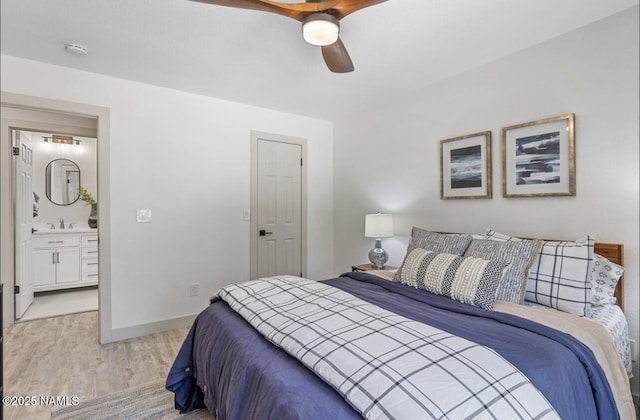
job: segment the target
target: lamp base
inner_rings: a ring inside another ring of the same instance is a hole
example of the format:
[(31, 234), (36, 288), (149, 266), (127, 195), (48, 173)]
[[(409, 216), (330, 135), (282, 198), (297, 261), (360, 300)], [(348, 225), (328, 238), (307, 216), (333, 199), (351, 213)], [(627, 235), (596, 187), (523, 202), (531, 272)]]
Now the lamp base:
[(388, 255), (386, 251), (382, 248), (381, 243), (381, 239), (376, 239), (375, 242), (374, 248), (369, 252), (368, 256), (370, 261), (373, 266), (380, 270), (384, 268), (385, 265), (388, 260)]

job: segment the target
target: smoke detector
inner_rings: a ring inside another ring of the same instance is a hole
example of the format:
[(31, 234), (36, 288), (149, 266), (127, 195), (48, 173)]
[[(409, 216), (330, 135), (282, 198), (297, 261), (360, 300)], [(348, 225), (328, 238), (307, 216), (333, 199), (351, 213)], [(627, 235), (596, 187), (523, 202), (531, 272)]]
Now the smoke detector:
[(85, 46), (75, 43), (65, 43), (64, 47), (67, 52), (73, 55), (77, 56), (82, 57), (87, 55), (87, 49)]

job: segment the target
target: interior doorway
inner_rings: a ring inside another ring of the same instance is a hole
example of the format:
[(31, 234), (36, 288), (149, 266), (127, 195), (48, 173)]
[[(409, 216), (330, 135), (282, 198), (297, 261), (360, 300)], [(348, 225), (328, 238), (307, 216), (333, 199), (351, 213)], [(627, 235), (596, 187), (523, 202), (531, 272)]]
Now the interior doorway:
[(98, 294), (99, 267), (98, 260), (98, 227), (89, 225), (89, 216), (98, 196), (97, 185), (97, 139), (72, 132), (37, 131), (32, 129), (17, 129), (11, 128), (14, 147), (15, 235), (15, 319), (22, 321), (99, 309)]
[(251, 190), (251, 278), (288, 274), (303, 277), (306, 273), (306, 140), (287, 136), (252, 131), (251, 138), (252, 163)]
[[(2, 119), (0, 153), (0, 194), (0, 239), (3, 244), (14, 244), (15, 237), (14, 208), (15, 193), (11, 187), (15, 185), (13, 167), (13, 142), (9, 136), (12, 129), (18, 130), (63, 133), (71, 133), (97, 139), (97, 184), (101, 193), (97, 198), (97, 214), (100, 231), (100, 241), (97, 245), (100, 277), (98, 323), (99, 329), (98, 334), (100, 343), (113, 342), (111, 296), (111, 275), (110, 250), (111, 246), (109, 198), (110, 184), (110, 149), (109, 142), (110, 112), (108, 108), (12, 93), (2, 92)], [(15, 323), (14, 294), (5, 292), (14, 291), (15, 281), (15, 254), (13, 246), (3, 246), (0, 250), (0, 272), (5, 293), (3, 293), (3, 328)]]

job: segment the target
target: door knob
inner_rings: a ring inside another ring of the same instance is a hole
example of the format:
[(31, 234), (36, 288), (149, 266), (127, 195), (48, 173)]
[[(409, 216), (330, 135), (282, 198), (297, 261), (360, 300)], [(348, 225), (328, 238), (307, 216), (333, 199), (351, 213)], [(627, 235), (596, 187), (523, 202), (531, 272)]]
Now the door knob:
[(266, 230), (262, 229), (263, 230), (259, 230), (259, 236), (264, 236), (273, 234), (273, 232), (267, 232)]

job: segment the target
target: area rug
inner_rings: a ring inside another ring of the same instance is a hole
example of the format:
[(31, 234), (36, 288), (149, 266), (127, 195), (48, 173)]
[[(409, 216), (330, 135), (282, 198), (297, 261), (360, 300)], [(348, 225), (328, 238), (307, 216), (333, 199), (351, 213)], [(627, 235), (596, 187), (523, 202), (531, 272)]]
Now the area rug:
[(96, 399), (82, 402), (76, 406), (69, 406), (52, 412), (51, 420), (82, 419), (102, 420), (113, 419), (169, 419), (192, 420), (216, 420), (206, 409), (196, 410), (183, 414), (174, 409), (173, 394), (164, 388), (164, 380), (128, 389)]

